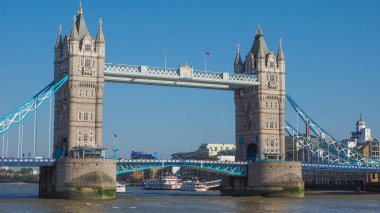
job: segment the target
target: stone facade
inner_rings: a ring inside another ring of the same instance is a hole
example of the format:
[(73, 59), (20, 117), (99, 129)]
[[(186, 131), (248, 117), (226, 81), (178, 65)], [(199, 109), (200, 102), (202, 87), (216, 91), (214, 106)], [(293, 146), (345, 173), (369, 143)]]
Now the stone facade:
[(236, 124), (236, 160), (246, 161), (247, 160), (253, 161), (270, 159), (283, 160), (285, 157), (285, 137), (284, 122), (285, 88), (285, 60), (280, 41), (277, 57), (271, 52), (268, 49), (264, 39), (261, 27), (259, 25), (251, 50), (247, 55), (243, 64), (239, 48), (236, 54), (234, 69), (235, 73), (250, 74), (257, 75), (261, 85), (254, 87), (246, 87), (243, 89), (235, 92)]
[(66, 35), (62, 37), (60, 28), (55, 48), (54, 75), (55, 82), (61, 80), (65, 75), (69, 74), (69, 82), (58, 91), (55, 96), (54, 143), (54, 156), (58, 158), (72, 156), (71, 152), (74, 147), (102, 147), (102, 112), (104, 81), (105, 49), (105, 43), (101, 21), (96, 39), (93, 38), (87, 28), (84, 18), (81, 6), (74, 20), (70, 36)]
[(104, 80), (105, 50), (105, 43), (101, 19), (96, 39), (91, 36), (84, 20), (81, 4), (77, 15), (74, 19), (70, 36), (66, 35), (62, 37), (60, 28), (55, 47), (54, 78), (56, 82), (69, 74), (69, 81), (56, 93), (55, 98), (54, 141), (54, 157), (58, 159), (56, 165), (49, 167), (42, 167), (40, 175), (39, 196), (47, 198), (84, 199), (112, 199), (116, 197), (116, 161), (109, 159), (104, 159), (104, 150), (102, 146), (102, 130), (103, 126), (102, 115)]
[(81, 199), (112, 199), (116, 197), (116, 162), (112, 159), (91, 159), (69, 158), (64, 159), (58, 159), (56, 166), (41, 167), (39, 187), (39, 196), (45, 198)]
[(257, 196), (280, 197), (304, 197), (304, 183), (302, 179), (302, 168), (300, 162), (250, 162), (248, 166), (248, 173), (247, 177), (224, 177), (221, 187), (221, 195), (246, 196)]

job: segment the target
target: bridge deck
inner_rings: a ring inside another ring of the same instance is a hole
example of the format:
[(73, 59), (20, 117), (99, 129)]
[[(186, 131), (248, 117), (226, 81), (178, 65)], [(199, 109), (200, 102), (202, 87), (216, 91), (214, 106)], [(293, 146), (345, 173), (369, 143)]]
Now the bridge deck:
[[(201, 169), (233, 175), (244, 176), (246, 175), (248, 162), (213, 161), (191, 160), (144, 160), (122, 159), (118, 159), (117, 162), (118, 170), (118, 174), (147, 169), (168, 167), (173, 166), (184, 166)], [(339, 165), (329, 164), (331, 165), (321, 164), (302, 163), (302, 168), (305, 170), (337, 170), (341, 171), (364, 172), (369, 172), (380, 173), (380, 167), (376, 166), (361, 166)], [(0, 166), (21, 167), (33, 167), (53, 165), (56, 160), (49, 158), (38, 159), (28, 158), (4, 158), (0, 160)]]
[(141, 66), (118, 64), (109, 64), (105, 64), (104, 70), (105, 80), (108, 82), (112, 82), (136, 84), (158, 85), (167, 86), (201, 88), (228, 90), (236, 90), (246, 86), (255, 86), (260, 84), (256, 75), (235, 74), (224, 72), (212, 72), (196, 71), (186, 66), (187, 68), (179, 67), (181, 68), (168, 68), (145, 66)]

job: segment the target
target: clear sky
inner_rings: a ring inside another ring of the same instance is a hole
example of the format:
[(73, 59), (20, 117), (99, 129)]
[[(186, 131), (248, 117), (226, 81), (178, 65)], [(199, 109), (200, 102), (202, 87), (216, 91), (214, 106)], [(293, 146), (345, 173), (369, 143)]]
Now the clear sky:
[[(310, 115), (339, 139), (349, 137), (361, 112), (375, 136), (380, 137), (379, 94), (380, 65), (379, 61), (380, 41), (380, 1), (317, 0), (313, 1), (257, 1), (187, 0), (175, 1), (83, 0), (83, 6), (85, 19), (92, 35), (96, 35), (99, 17), (103, 19), (103, 28), (106, 39), (106, 62), (159, 66), (164, 66), (164, 50), (167, 50), (168, 66), (176, 67), (187, 62), (196, 69), (204, 69), (204, 51), (212, 51), (208, 61), (208, 70), (232, 72), (236, 46), (240, 42), (242, 57), (246, 55), (252, 44), (258, 23), (262, 25), (265, 39), (270, 49), (277, 53), (277, 41), (282, 38), (286, 60), (287, 90)], [(195, 150), (201, 143), (234, 143), (235, 130), (233, 92), (225, 91), (106, 83), (104, 94), (104, 146), (111, 148), (114, 132), (118, 135), (120, 155), (129, 156), (131, 150), (156, 152), (164, 158), (175, 152)], [(78, 0), (44, 1), (14, 0), (0, 2), (0, 19), (2, 23), (0, 30), (0, 116), (4, 115), (33, 95), (53, 79), (53, 57), (58, 25), (62, 23), (63, 33), (69, 33), (72, 26), (72, 18), (78, 7)], [(38, 155), (47, 155), (47, 131), (48, 109), (45, 105), (39, 114)], [(25, 150), (31, 151), (32, 135), (31, 117), (26, 123)], [(17, 129), (13, 129), (10, 135), (10, 155), (15, 155)], [(286, 118), (294, 121), (295, 114), (288, 109)]]

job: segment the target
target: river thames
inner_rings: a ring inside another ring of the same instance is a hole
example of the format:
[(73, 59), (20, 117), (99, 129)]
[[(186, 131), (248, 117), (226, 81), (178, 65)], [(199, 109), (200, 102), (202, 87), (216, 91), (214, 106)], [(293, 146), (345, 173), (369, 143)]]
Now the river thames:
[(76, 212), (153, 212), (157, 213), (162, 212), (325, 212), (342, 212), (346, 213), (353, 212), (380, 212), (380, 194), (338, 193), (307, 192), (305, 198), (299, 199), (270, 198), (258, 197), (238, 197), (220, 196), (218, 191), (200, 192), (168, 191), (143, 190), (138, 187), (128, 187), (126, 193), (119, 194), (116, 200), (106, 201), (76, 200), (38, 199), (38, 184), (12, 183), (0, 184), (0, 212), (63, 212), (67, 213)]

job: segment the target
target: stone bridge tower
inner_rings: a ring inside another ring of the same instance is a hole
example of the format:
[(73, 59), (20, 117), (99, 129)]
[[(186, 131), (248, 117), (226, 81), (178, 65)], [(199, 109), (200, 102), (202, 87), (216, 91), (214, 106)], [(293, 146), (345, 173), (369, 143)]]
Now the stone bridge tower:
[(57, 82), (69, 73), (69, 80), (55, 95), (54, 147), (54, 156), (57, 160), (55, 166), (40, 167), (39, 197), (50, 198), (81, 199), (113, 199), (116, 195), (116, 162), (112, 159), (105, 159), (102, 144), (102, 114), (104, 79), (105, 51), (105, 43), (101, 19), (98, 32), (95, 39), (91, 36), (84, 19), (81, 4), (77, 15), (74, 19), (71, 34), (62, 37), (60, 28), (55, 47), (54, 78)]
[(55, 48), (55, 58), (54, 65), (55, 73), (54, 77), (55, 81), (59, 81), (66, 73), (70, 75), (69, 82), (56, 94), (55, 101), (55, 117), (54, 130), (55, 134), (54, 141), (54, 157), (58, 158), (65, 157), (77, 157), (81, 148), (81, 154), (87, 154), (82, 151), (93, 149), (94, 153), (102, 154), (102, 110), (104, 79), (105, 47), (105, 42), (102, 27), (102, 22), (100, 19), (98, 32), (95, 40), (91, 35), (85, 23), (82, 7), (80, 5), (77, 16), (74, 19), (71, 34), (62, 37), (60, 28)]
[(249, 161), (247, 168), (247, 177), (227, 177), (223, 179), (221, 190), (222, 194), (242, 196), (249, 195), (279, 196), (288, 197), (304, 197), (304, 184), (302, 180), (302, 170), (300, 162), (285, 162), (285, 131), (284, 127), (285, 91), (285, 59), (280, 40), (277, 56), (269, 50), (264, 39), (261, 27), (259, 26), (252, 46), (243, 63), (240, 53), (239, 46), (236, 55), (234, 65), (234, 72), (237, 73), (257, 75), (260, 85), (253, 87), (246, 87), (234, 93), (236, 113), (236, 159), (240, 161)]
[(264, 39), (261, 27), (259, 26), (252, 46), (243, 63), (240, 54), (239, 47), (236, 55), (234, 65), (234, 72), (244, 74), (254, 74), (258, 76), (260, 85), (255, 87), (247, 87), (235, 93), (236, 121), (236, 135), (237, 159), (245, 161), (272, 160), (283, 160), (285, 155), (285, 141), (284, 118), (285, 84), (285, 60), (280, 40), (277, 56), (269, 50)]

